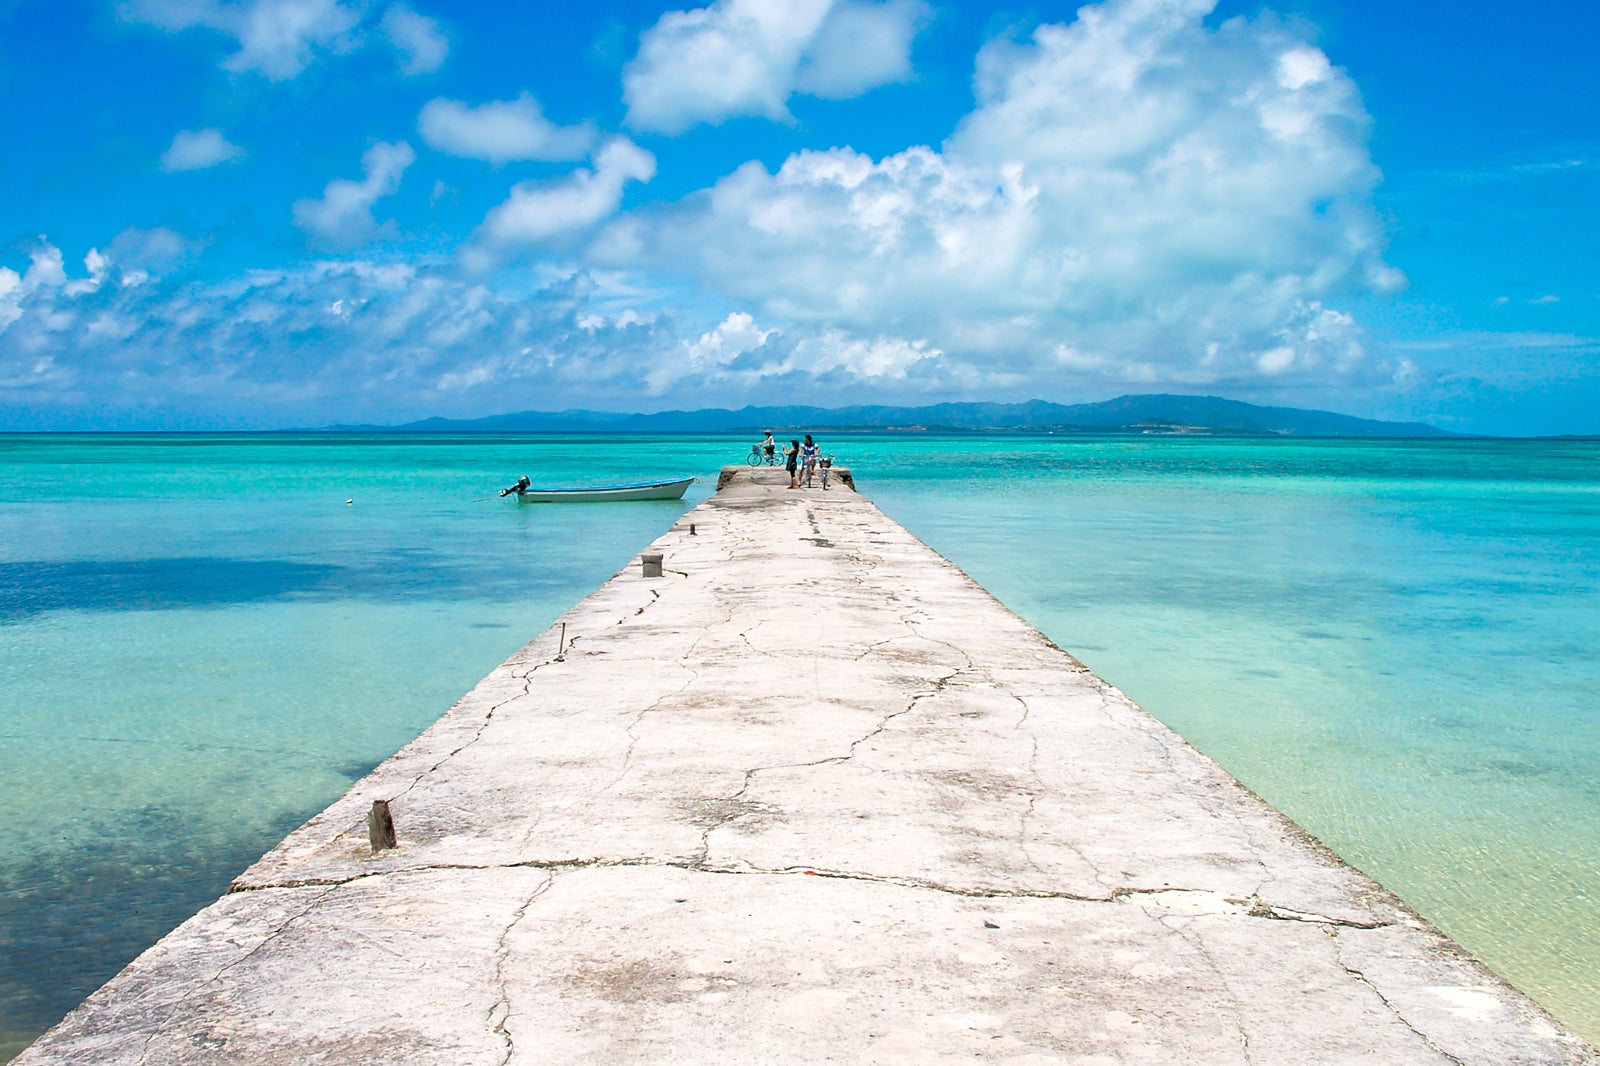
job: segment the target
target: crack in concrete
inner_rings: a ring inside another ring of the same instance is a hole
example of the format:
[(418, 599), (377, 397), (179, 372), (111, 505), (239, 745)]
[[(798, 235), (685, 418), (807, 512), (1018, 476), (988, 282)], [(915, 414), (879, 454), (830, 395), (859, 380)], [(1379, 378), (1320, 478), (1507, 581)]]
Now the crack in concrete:
[(1249, 914), (1254, 917), (1280, 921), (1290, 921), (1321, 925), (1330, 927), (1371, 930), (1393, 927), (1396, 923), (1374, 919), (1370, 922), (1362, 922), (1349, 919), (1342, 919), (1310, 912), (1302, 912), (1274, 906), (1261, 901), (1258, 896), (1252, 896)]
[[(556, 660), (552, 658), (537, 664), (519, 676), (523, 683), (522, 692), (490, 706), (484, 713), (482, 719), (472, 737), (446, 754), (436, 762), (420, 772), (399, 792), (387, 799), (392, 803), (406, 796), (428, 776), (438, 771), (443, 765), (480, 741), (498, 711), (519, 699), (532, 695), (533, 675), (543, 668), (553, 664)], [(578, 639), (575, 635), (566, 642), (569, 650), (576, 645)]]
[(957, 669), (956, 673), (975, 672), (974, 663), (969, 653), (964, 649), (948, 641), (926, 635), (917, 631), (916, 627), (919, 623), (911, 616), (902, 619), (902, 623), (912, 630), (918, 638), (944, 647), (956, 653), (963, 665)]
[(652, 600), (640, 606), (634, 611), (632, 616), (628, 616), (618, 619), (615, 625), (619, 626), (624, 625), (633, 618), (637, 617), (643, 614), (646, 610), (660, 600), (660, 593), (657, 589), (651, 588), (650, 591)]
[[(763, 867), (743, 862), (711, 863), (702, 855), (685, 859), (643, 856), (594, 856), (586, 858), (532, 859), (501, 863), (422, 863), (387, 869), (365, 870), (341, 877), (316, 877), (234, 886), (229, 893), (308, 888), (334, 889), (368, 879), (431, 872), (478, 872), (525, 869), (552, 871), (622, 868), (663, 868), (718, 875), (751, 876), (809, 876), (895, 886), (968, 898), (991, 899), (1037, 899), (1121, 905), (1134, 901), (1136, 897), (1168, 894), (1216, 897), (1212, 890), (1165, 887), (1122, 886), (1102, 895), (1040, 888), (956, 885), (921, 877), (875, 873), (807, 865)], [(1205, 913), (1211, 917), (1236, 917), (1270, 920), (1302, 920), (1331, 929), (1341, 927), (1365, 930), (1388, 928), (1392, 923), (1361, 924), (1322, 916), (1290, 918), (1243, 905), (1249, 900), (1229, 900), (1241, 905)], [(319, 904), (325, 893), (305, 909)], [(1165, 919), (1172, 914), (1152, 915)]]
[(1240, 1044), (1242, 1056), (1247, 1064), (1252, 1062), (1249, 1051), (1250, 1037), (1244, 1019), (1244, 1003), (1220, 965), (1202, 938), (1187, 928), (1190, 922), (1171, 915), (1156, 917), (1158, 923), (1171, 930), (1196, 949), (1220, 982), (1233, 1006), (1232, 1017)]
[[(921, 700), (936, 697), (961, 671), (957, 670), (942, 677), (933, 678), (931, 691), (914, 694), (905, 707), (884, 715), (873, 729), (852, 741), (844, 754), (807, 761), (749, 768), (744, 770), (742, 783), (739, 789), (722, 799), (726, 801), (740, 801), (749, 790), (757, 774), (779, 770), (808, 768), (847, 762), (855, 757), (858, 747), (885, 731), (892, 720), (914, 711)], [(701, 833), (700, 858), (702, 862), (710, 855), (710, 837), (742, 816), (742, 812), (734, 811), (723, 814)]]
[(881, 649), (890, 645), (899, 640), (904, 639), (903, 637), (895, 637), (884, 640), (873, 642), (858, 654), (852, 657), (852, 661), (861, 662)]
[(1336, 932), (1330, 930), (1329, 934), (1334, 940), (1335, 945), (1334, 956), (1337, 965), (1360, 984), (1368, 988), (1391, 1014), (1426, 1046), (1444, 1059), (1459, 1066), (1466, 1066), (1466, 1061), (1448, 1052), (1439, 1046), (1425, 1033), (1410, 1022), (1401, 1011), (1377, 986), (1363, 971), (1347, 963), (1343, 956), (1343, 944), (1339, 939)]
[(966, 671), (958, 669), (941, 677), (934, 677), (931, 682), (932, 686), (930, 691), (914, 694), (904, 708), (890, 713), (882, 717), (874, 728), (865, 735), (851, 742), (846, 755), (802, 765), (823, 765), (831, 762), (840, 763), (853, 759), (859, 746), (873, 739), (885, 731), (891, 721), (915, 711), (919, 703), (924, 700), (936, 698), (944, 692), (945, 688)]
[[(517, 910), (497, 941), (494, 984), (499, 991), (499, 998), (489, 1009), (486, 1020), (491, 1023), (491, 1030), (500, 1035), (506, 1046), (506, 1053), (500, 1066), (508, 1066), (515, 1056), (515, 1042), (509, 1029), (510, 1007), (510, 995), (505, 976), (505, 967), (510, 955), (508, 942), (512, 932), (523, 919), (537, 899), (550, 889), (556, 877), (552, 871), (544, 882), (533, 891)], [(498, 1012), (499, 1019), (494, 1018)]]
[(700, 672), (687, 665), (692, 653), (705, 635), (701, 634), (693, 643), (684, 656), (677, 661), (678, 665), (689, 671), (691, 675), (680, 687), (671, 692), (663, 693), (636, 714), (625, 730), (629, 742), (623, 754), (622, 767), (616, 778), (600, 790), (600, 794), (604, 794), (617, 786), (629, 773), (634, 752), (640, 739), (636, 731), (646, 716), (670, 699), (681, 695), (701, 678)]
[[(1018, 848), (1031, 867), (1041, 873), (1045, 873), (1028, 846), (1031, 833), (1030, 827), (1042, 792), (1047, 790), (1048, 786), (1038, 768), (1040, 750), (1039, 737), (1029, 732), (1030, 750), (1027, 771), (1041, 789), (1029, 794), (1027, 803), (1019, 816)], [(1023, 712), (1013, 729), (1022, 731), (1031, 713), (1031, 707), (1025, 699), (1010, 689), (1006, 689), (1007, 694), (1021, 706)], [(1094, 875), (1097, 881), (1102, 879), (1099, 871), (1082, 852), (1075, 843), (1067, 842), (1067, 848), (1081, 860)]]
[(1225, 896), (1209, 890), (1176, 888), (1166, 886), (1159, 888), (1123, 887), (1113, 891), (1111, 898), (1132, 903), (1137, 896), (1211, 896), (1228, 905), (1228, 911), (1215, 911), (1206, 913), (1237, 913), (1259, 919), (1311, 924), (1329, 928), (1345, 928), (1369, 931), (1393, 927), (1395, 923), (1378, 919), (1367, 922), (1275, 907), (1254, 896), (1242, 898)]

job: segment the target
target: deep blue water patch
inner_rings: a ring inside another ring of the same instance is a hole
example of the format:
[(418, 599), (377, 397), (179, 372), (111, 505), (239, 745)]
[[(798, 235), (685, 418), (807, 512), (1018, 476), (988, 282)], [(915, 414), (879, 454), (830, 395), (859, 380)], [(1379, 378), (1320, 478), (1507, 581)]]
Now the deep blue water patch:
[(187, 557), (116, 560), (31, 561), (0, 562), (0, 623), (24, 619), (53, 610), (114, 611), (210, 608), (289, 600), (497, 599), (528, 593), (531, 588), (560, 588), (563, 578), (504, 564), (467, 567), (445, 562), (425, 552), (395, 552), (378, 555), (358, 565), (300, 562), (291, 560)]
[(0, 619), (15, 619), (55, 610), (125, 611), (227, 606), (281, 599), (329, 587), (345, 569), (335, 565), (268, 560), (185, 557), (130, 560), (28, 561), (0, 563)]

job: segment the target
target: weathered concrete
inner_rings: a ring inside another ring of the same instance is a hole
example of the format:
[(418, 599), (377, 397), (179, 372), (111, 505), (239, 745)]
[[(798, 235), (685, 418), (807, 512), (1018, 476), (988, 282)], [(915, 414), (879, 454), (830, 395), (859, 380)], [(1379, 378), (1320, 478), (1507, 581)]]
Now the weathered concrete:
[[(1362, 875), (1349, 869), (849, 489), (789, 491), (782, 471), (745, 471), (656, 542), (666, 572), (646, 580), (637, 561), (565, 616), (567, 653), (558, 659), (558, 625), (499, 668), (428, 731), (241, 875), (232, 892), (156, 945), (20, 1058), (17, 1063), (807, 1063), (1594, 1063), (1596, 1055)], [(374, 799), (390, 801), (400, 847), (372, 855), (365, 820)]]

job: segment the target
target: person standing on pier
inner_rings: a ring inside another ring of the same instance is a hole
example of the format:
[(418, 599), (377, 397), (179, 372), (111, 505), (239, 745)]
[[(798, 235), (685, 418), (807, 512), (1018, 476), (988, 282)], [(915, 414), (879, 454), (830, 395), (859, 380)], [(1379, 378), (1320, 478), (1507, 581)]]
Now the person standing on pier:
[(799, 488), (799, 483), (797, 469), (800, 450), (799, 441), (791, 439), (789, 446), (784, 449), (786, 469), (790, 477), (790, 489)]
[(819, 454), (819, 449), (810, 434), (806, 434), (804, 446), (801, 451), (801, 460), (803, 472), (803, 482), (806, 487), (811, 487)]

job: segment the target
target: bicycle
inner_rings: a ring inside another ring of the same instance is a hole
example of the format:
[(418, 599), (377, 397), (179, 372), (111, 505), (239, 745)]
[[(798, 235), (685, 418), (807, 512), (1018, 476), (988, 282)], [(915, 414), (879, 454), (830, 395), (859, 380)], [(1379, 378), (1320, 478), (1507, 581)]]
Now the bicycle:
[(820, 472), (823, 490), (827, 490), (831, 474), (831, 469), (835, 456), (829, 455), (819, 457), (814, 464), (803, 467), (800, 475), (802, 479), (802, 487), (807, 488), (812, 487), (813, 477)]
[(766, 450), (760, 443), (751, 446), (750, 452), (746, 459), (747, 466), (756, 467), (764, 465), (773, 466), (780, 465), (780, 459), (775, 448), (771, 451)]

